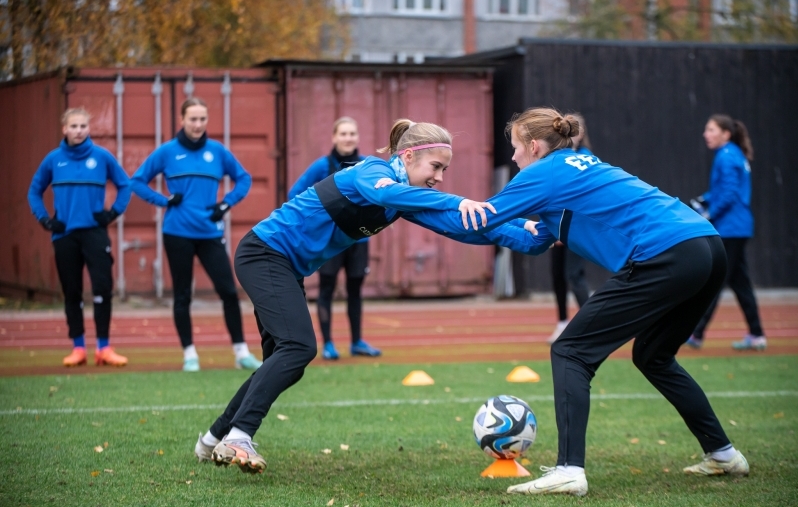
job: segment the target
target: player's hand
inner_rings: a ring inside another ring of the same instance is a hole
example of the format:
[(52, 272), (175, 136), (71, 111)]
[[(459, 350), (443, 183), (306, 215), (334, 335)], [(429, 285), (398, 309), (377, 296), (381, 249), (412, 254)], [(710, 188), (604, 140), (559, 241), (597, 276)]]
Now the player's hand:
[(537, 222), (531, 220), (527, 220), (524, 225), (524, 229), (531, 233), (533, 236), (537, 236), (539, 233), (537, 229), (536, 228)]
[(479, 226), (476, 215), (479, 214), (481, 221), (483, 227), (487, 226), (487, 216), (485, 212), (485, 208), (489, 209), (495, 215), (496, 211), (492, 204), (485, 202), (478, 202), (467, 199), (463, 199), (459, 204), (458, 209), (461, 213), (463, 226), (467, 231), (469, 228), (469, 218), (473, 226), (474, 230), (478, 230)]
[(111, 208), (110, 210), (104, 210), (100, 212), (93, 213), (93, 217), (100, 227), (106, 227), (118, 217), (119, 213), (115, 209)]
[(223, 201), (215, 205), (206, 207), (206, 209), (213, 210), (210, 216), (210, 220), (213, 222), (217, 222), (221, 220), (229, 209), (230, 209), (230, 205)]
[(65, 231), (66, 227), (65, 223), (55, 218), (46, 217), (39, 220), (39, 222), (43, 227), (46, 230), (53, 233), (61, 233)]
[(375, 184), (374, 188), (377, 189), (389, 186), (390, 185), (392, 185), (398, 183), (390, 178), (382, 178)]
[(167, 200), (167, 207), (171, 207), (179, 205), (182, 202), (183, 196), (181, 193), (176, 193), (174, 194), (169, 196)]

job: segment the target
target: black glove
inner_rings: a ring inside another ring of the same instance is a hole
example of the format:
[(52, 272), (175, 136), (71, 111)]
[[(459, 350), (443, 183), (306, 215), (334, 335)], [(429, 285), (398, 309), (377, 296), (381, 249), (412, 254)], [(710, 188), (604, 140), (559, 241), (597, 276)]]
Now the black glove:
[(690, 206), (698, 213), (704, 218), (709, 219), (709, 203), (701, 196), (699, 196), (690, 200)]
[(39, 220), (39, 222), (45, 230), (55, 233), (61, 233), (65, 231), (66, 227), (65, 223), (55, 218), (46, 217)]
[(182, 202), (183, 196), (181, 193), (175, 193), (169, 197), (167, 203), (167, 207), (171, 207), (179, 205)]
[(213, 222), (217, 222), (221, 220), (224, 216), (226, 212), (230, 209), (230, 205), (224, 201), (212, 206), (208, 206), (206, 209), (213, 210), (209, 219)]
[(111, 208), (110, 210), (104, 210), (100, 212), (93, 213), (93, 217), (100, 227), (106, 227), (118, 217), (119, 213), (115, 209)]

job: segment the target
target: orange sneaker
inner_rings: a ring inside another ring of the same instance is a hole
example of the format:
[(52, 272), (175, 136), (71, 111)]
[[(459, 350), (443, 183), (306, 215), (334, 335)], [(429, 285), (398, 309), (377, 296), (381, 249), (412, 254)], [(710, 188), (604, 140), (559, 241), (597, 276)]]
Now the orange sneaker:
[(95, 364), (98, 366), (105, 365), (121, 367), (126, 365), (128, 361), (127, 357), (115, 353), (111, 346), (95, 350)]
[(87, 364), (87, 355), (85, 347), (74, 347), (71, 353), (63, 359), (63, 365), (67, 367), (74, 367)]

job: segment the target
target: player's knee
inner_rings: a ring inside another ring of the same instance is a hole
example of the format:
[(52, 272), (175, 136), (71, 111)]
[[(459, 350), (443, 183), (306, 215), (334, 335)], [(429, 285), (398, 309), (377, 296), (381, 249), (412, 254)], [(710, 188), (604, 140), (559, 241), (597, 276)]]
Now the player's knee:
[(298, 343), (296, 348), (297, 350), (296, 354), (298, 359), (305, 364), (309, 364), (316, 356), (318, 352), (316, 341), (315, 343), (315, 336), (313, 342), (303, 343)]
[(191, 301), (192, 299), (190, 290), (186, 291), (176, 291), (174, 294), (174, 298), (173, 305), (175, 309), (186, 309), (190, 307)]

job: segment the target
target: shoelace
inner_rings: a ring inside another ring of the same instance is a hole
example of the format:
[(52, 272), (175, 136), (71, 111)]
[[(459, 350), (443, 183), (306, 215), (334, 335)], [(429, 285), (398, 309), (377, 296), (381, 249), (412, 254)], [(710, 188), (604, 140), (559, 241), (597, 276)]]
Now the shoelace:
[(245, 450), (250, 451), (254, 453), (256, 452), (254, 447), (258, 447), (258, 444), (250, 440), (236, 440), (234, 441), (228, 441), (231, 443), (239, 446), (245, 448)]
[(544, 472), (543, 476), (546, 476), (555, 472), (556, 471), (556, 467), (557, 466), (553, 467), (540, 466), (540, 470)]

